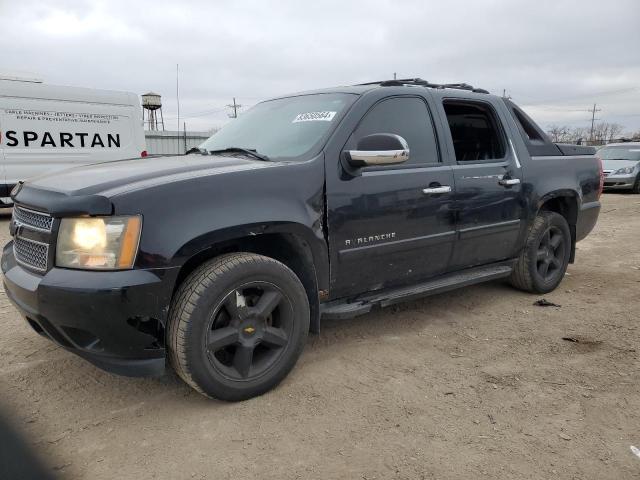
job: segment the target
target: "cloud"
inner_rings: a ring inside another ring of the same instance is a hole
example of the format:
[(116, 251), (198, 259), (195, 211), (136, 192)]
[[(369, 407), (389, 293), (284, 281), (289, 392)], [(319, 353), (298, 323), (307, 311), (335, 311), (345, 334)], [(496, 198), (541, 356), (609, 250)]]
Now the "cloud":
[(271, 96), (308, 89), (388, 78), (395, 72), (402, 77), (420, 76), (436, 82), (468, 82), (500, 94), (504, 89), (544, 126), (550, 123), (588, 124), (590, 117), (586, 110), (597, 102), (601, 119), (623, 123), (631, 129), (640, 129), (640, 34), (636, 24), (640, 14), (640, 1), (618, 0), (614, 6), (592, 1), (556, 1), (500, 0), (465, 2), (368, 0), (364, 1), (236, 1), (162, 2), (113, 0), (108, 2), (63, 0), (56, 2), (0, 0), (0, 43), (3, 47), (0, 70), (35, 72), (49, 83), (143, 92), (151, 90), (162, 93), (167, 127), (176, 128), (176, 63), (180, 64), (181, 114), (189, 129), (205, 129), (226, 122), (228, 110), (224, 108), (234, 97), (246, 107)]

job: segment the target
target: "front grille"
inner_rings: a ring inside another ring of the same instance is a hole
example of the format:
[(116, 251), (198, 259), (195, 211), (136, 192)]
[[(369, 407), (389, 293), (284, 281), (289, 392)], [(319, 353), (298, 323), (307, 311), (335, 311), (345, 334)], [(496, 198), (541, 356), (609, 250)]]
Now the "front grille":
[(13, 217), (15, 222), (40, 231), (51, 232), (53, 222), (53, 218), (47, 214), (35, 211), (16, 205), (13, 211)]
[(17, 262), (27, 267), (44, 273), (47, 269), (48, 261), (49, 245), (39, 242), (17, 236), (15, 236), (13, 245), (14, 253)]

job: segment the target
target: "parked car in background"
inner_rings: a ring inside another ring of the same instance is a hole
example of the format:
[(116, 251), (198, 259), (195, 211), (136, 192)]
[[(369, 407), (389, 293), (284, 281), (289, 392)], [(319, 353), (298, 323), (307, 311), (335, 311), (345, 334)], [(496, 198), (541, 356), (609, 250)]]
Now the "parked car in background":
[(105, 369), (127, 375), (161, 375), (167, 358), (184, 381), (206, 396), (239, 401), (265, 392), (279, 383), (294, 366), (305, 345), (308, 331), (319, 331), (321, 318), (345, 319), (402, 301), (506, 277), (517, 289), (545, 294), (560, 285), (568, 264), (574, 261), (576, 243), (588, 235), (598, 219), (603, 176), (593, 147), (554, 144), (532, 120), (511, 101), (465, 84), (437, 85), (415, 78), (335, 88), (287, 96), (259, 103), (187, 155), (115, 162), (71, 169), (20, 184), (11, 195), (16, 204), (11, 225), (12, 241), (3, 249), (2, 264), (6, 294), (36, 332)]
[(603, 165), (603, 171), (605, 175), (604, 184), (604, 189), (626, 190), (630, 190), (637, 194), (640, 194), (640, 142), (627, 142), (621, 143), (609, 144), (598, 150), (597, 155), (602, 159)]
[(16, 183), (49, 172), (79, 165), (146, 156), (146, 151), (139, 97), (133, 93), (49, 85), (30, 80), (24, 81), (0, 77), (0, 200), (0, 206), (10, 206), (9, 193)]

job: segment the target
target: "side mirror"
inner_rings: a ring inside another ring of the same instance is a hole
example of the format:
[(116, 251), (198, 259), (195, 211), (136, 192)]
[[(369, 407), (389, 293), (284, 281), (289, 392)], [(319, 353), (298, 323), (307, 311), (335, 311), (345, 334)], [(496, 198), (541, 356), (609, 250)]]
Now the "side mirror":
[(380, 166), (396, 164), (406, 162), (409, 158), (410, 150), (405, 139), (398, 135), (385, 133), (368, 135), (364, 137), (358, 142), (356, 150), (350, 150), (345, 152), (346, 159), (352, 167), (359, 168), (367, 166)]

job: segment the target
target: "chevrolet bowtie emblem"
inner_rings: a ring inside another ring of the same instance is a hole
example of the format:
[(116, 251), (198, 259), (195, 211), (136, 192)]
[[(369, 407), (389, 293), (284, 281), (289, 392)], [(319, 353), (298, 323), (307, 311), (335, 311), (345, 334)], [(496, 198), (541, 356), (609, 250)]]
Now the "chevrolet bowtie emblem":
[(245, 328), (244, 327), (244, 332), (248, 334), (253, 334), (255, 332), (255, 328), (250, 326)]

